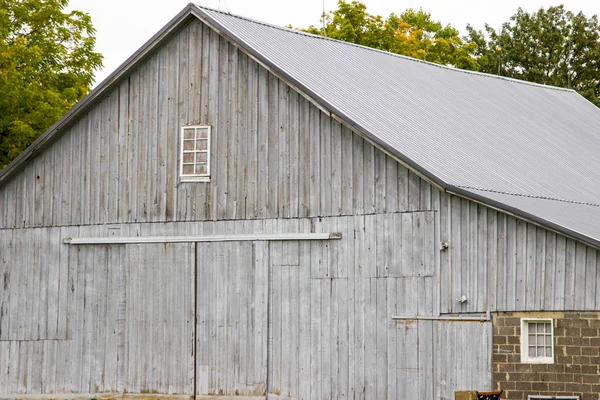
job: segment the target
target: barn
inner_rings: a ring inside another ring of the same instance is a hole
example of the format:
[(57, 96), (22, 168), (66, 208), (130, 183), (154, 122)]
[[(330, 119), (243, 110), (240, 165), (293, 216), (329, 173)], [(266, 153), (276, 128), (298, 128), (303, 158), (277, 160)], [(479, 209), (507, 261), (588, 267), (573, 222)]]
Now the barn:
[(505, 399), (597, 399), (600, 388), (600, 110), (574, 91), (454, 69), (307, 34), (190, 4), (120, 67), (0, 173), (0, 398), (25, 398), (320, 399), (455, 399), (455, 391), (502, 391)]

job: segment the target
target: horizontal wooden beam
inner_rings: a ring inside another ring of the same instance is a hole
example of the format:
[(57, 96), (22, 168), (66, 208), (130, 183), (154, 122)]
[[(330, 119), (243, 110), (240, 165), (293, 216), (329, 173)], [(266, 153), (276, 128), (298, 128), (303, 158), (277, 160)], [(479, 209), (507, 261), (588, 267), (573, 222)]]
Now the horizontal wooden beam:
[(455, 321), (478, 322), (485, 322), (491, 320), (490, 315), (486, 315), (476, 316), (463, 316), (459, 315), (453, 316), (448, 315), (438, 316), (392, 316), (392, 320), (402, 321), (403, 320), (411, 321), (414, 320), (421, 320), (444, 321)]
[(338, 240), (342, 238), (342, 233), (338, 232), (332, 232), (330, 233), (288, 233), (256, 234), (239, 234), (202, 236), (160, 236), (138, 237), (119, 237), (115, 236), (105, 237), (96, 237), (64, 238), (63, 243), (73, 245), (91, 245), (114, 244), (133, 244), (156, 243), (180, 243), (203, 242), (247, 241), (294, 241), (317, 240)]

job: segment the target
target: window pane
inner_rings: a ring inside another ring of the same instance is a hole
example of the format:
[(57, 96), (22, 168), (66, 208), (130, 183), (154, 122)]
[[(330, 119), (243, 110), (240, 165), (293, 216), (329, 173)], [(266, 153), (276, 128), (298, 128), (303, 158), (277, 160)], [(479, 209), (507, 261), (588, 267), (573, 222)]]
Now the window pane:
[(199, 138), (204, 138), (204, 139), (208, 138), (208, 129), (206, 128), (198, 128), (196, 137)]
[(550, 333), (550, 324), (546, 323), (544, 323), (540, 325), (543, 325), (544, 332), (546, 333)]
[(537, 344), (536, 339), (537, 338), (535, 334), (530, 334), (529, 337), (529, 345), (531, 346), (535, 346)]
[(195, 141), (193, 140), (184, 140), (184, 150), (186, 151), (190, 151), (195, 149)]
[(183, 174), (186, 175), (193, 175), (194, 173), (194, 165), (183, 165)]
[(195, 162), (194, 157), (195, 153), (184, 153), (183, 156), (183, 163), (188, 163), (192, 164)]
[(195, 129), (193, 128), (184, 128), (184, 139), (194, 139), (195, 137)]
[(206, 153), (197, 153), (196, 158), (196, 160), (197, 162), (206, 163), (207, 161), (208, 154)]
[(197, 139), (196, 149), (199, 150), (207, 150), (207, 144), (208, 144), (207, 140), (203, 139), (199, 139), (198, 141)]
[(196, 173), (201, 175), (205, 175), (207, 172), (207, 168), (206, 164), (200, 164), (196, 165)]
[(552, 357), (552, 348), (550, 347), (546, 347), (546, 357)]
[(552, 346), (553, 342), (552, 344), (552, 339), (551, 335), (547, 335), (545, 339), (545, 344), (548, 346)]
[(529, 357), (536, 357), (536, 347), (529, 347)]
[(536, 333), (536, 324), (534, 323), (528, 323), (528, 328), (530, 333)]

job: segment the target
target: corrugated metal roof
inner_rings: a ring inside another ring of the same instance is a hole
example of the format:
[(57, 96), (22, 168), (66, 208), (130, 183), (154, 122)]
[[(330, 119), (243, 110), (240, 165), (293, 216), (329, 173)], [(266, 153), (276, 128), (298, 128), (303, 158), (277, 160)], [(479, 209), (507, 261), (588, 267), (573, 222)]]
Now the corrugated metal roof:
[(600, 110), (574, 91), (490, 75), (459, 70), (347, 43), (282, 28), (199, 6), (197, 13), (264, 63), (312, 96), (324, 106), (379, 144), (385, 147), (442, 186), (480, 195), (484, 193), (511, 206), (525, 207), (531, 215), (547, 221), (556, 220), (567, 229), (600, 240), (600, 224), (591, 224), (588, 217), (600, 215), (600, 127)]

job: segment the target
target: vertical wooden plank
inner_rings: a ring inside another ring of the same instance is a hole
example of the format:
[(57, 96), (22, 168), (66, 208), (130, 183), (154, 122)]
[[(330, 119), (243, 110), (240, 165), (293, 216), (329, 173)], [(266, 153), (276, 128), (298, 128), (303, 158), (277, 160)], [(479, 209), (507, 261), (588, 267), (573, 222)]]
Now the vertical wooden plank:
[(331, 161), (331, 209), (330, 211), (331, 215), (342, 215), (342, 201), (343, 189), (343, 176), (342, 155), (347, 156), (342, 151), (342, 127), (340, 123), (328, 117), (331, 127), (331, 151), (330, 155)]
[(269, 172), (269, 155), (270, 151), (269, 146), (269, 98), (270, 100), (269, 73), (263, 68), (258, 66), (258, 161), (258, 201), (257, 206), (259, 210), (257, 215), (261, 218), (265, 218), (268, 214), (269, 192), (269, 183), (271, 179)]
[[(243, 92), (240, 88), (238, 74), (238, 52), (235, 46), (229, 44), (225, 47), (228, 53), (227, 76), (227, 97), (226, 110), (227, 126), (226, 131), (222, 132), (227, 136), (226, 152), (225, 156), (227, 171), (226, 189), (227, 197), (225, 207), (226, 209), (225, 214), (227, 219), (233, 219), (239, 218), (237, 202), (243, 203), (243, 197), (238, 197), (238, 188), (239, 154), (241, 146), (245, 147), (245, 132), (240, 130), (239, 122), (243, 120), (245, 116), (241, 115), (242, 109), (238, 104), (238, 91)], [(243, 172), (239, 177), (243, 180)]]
[(526, 264), (525, 287), (525, 306), (527, 310), (531, 310), (535, 309), (535, 300), (538, 293), (536, 293), (536, 287), (540, 277), (536, 276), (537, 254), (537, 242), (538, 240), (536, 227), (526, 223), (527, 240), (526, 241)]
[(320, 215), (320, 182), (321, 178), (320, 167), (321, 144), (320, 121), (321, 112), (315, 106), (310, 103), (307, 103), (309, 110), (309, 156), (309, 202), (309, 216), (316, 216)]
[(562, 309), (565, 305), (566, 275), (566, 238), (561, 235), (556, 235), (555, 265), (555, 285), (553, 293), (547, 293), (553, 297), (554, 309)]
[(117, 123), (118, 135), (118, 172), (116, 178), (117, 196), (116, 203), (117, 201), (116, 222), (127, 222), (129, 217), (130, 187), (130, 182), (129, 159), (131, 155), (129, 142), (130, 138), (129, 123), (130, 82), (131, 76), (127, 80), (120, 84), (118, 88), (118, 92), (117, 115), (118, 119)]
[(299, 135), (298, 139), (299, 153), (299, 173), (298, 188), (299, 206), (298, 217), (305, 217), (310, 215), (310, 188), (311, 176), (310, 163), (311, 159), (310, 156), (311, 148), (310, 144), (312, 139), (310, 133), (310, 108), (308, 100), (303, 96), (298, 96), (298, 129)]
[(377, 398), (377, 377), (378, 373), (377, 368), (377, 335), (376, 312), (371, 312), (371, 310), (376, 310), (377, 304), (377, 291), (376, 278), (365, 279), (366, 283), (365, 292), (364, 347), (364, 374), (365, 386), (364, 388), (365, 398)]
[(235, 216), (239, 219), (247, 218), (247, 212), (248, 194), (250, 194), (253, 188), (251, 183), (249, 183), (249, 174), (252, 170), (252, 163), (255, 156), (256, 147), (250, 149), (248, 143), (252, 143), (252, 138), (254, 134), (250, 119), (251, 107), (248, 107), (248, 97), (252, 98), (251, 87), (251, 80), (248, 69), (248, 58), (245, 54), (240, 52), (234, 47), (235, 52), (238, 58), (237, 66), (238, 71), (236, 84), (238, 88), (236, 93), (237, 97), (236, 102), (239, 112), (237, 119), (237, 138), (238, 144), (237, 151), (236, 170), (234, 174), (237, 180), (236, 185), (236, 209)]
[[(385, 372), (388, 365), (388, 357), (390, 356), (388, 352), (388, 327), (390, 315), (387, 312), (387, 284), (389, 280), (385, 278), (377, 278), (373, 280), (376, 287), (376, 306), (375, 310), (376, 318), (375, 324), (376, 328), (376, 359), (376, 369), (378, 372), (376, 375), (376, 398), (389, 398), (389, 387), (391, 383), (388, 380), (388, 374)], [(374, 313), (372, 308), (371, 314)]]
[(514, 278), (515, 288), (514, 297), (515, 301), (513, 310), (514, 309), (526, 310), (527, 278), (527, 251), (529, 244), (527, 234), (527, 224), (520, 220), (516, 220), (516, 266)]
[(583, 289), (585, 293), (584, 309), (589, 310), (595, 310), (596, 296), (597, 296), (596, 291), (597, 274), (596, 263), (596, 250), (590, 247), (586, 247), (585, 280), (585, 285), (579, 286), (578, 291)]
[[(502, 310), (506, 309), (507, 271), (508, 267), (506, 253), (507, 240), (506, 235), (506, 216), (503, 214), (490, 209), (488, 212), (488, 220), (490, 224), (487, 231), (496, 233), (496, 238), (492, 235), (488, 235), (488, 248), (495, 250), (488, 253), (488, 257), (493, 264), (495, 269), (495, 281), (489, 283), (488, 288), (488, 293), (494, 293), (491, 301), (490, 310)], [(491, 221), (495, 222), (495, 228)]]
[(298, 390), (297, 394), (298, 398), (310, 399), (311, 387), (311, 357), (311, 322), (312, 312), (311, 305), (312, 301), (311, 294), (310, 261), (309, 251), (310, 246), (310, 242), (299, 242), (299, 262), (298, 275), (299, 297), (298, 301), (299, 311), (298, 344), (298, 352), (299, 356), (298, 369)]
[(319, 190), (320, 204), (320, 210), (319, 215), (327, 216), (332, 214), (332, 206), (331, 202), (332, 196), (332, 147), (331, 118), (330, 118), (319, 111), (320, 123), (319, 131), (320, 145), (319, 163), (320, 173), (320, 186)]
[(585, 309), (586, 299), (586, 295), (585, 290), (579, 290), (586, 287), (586, 272), (587, 261), (586, 246), (579, 242), (577, 242), (575, 246), (574, 273), (574, 277), (572, 285), (572, 295), (574, 299), (574, 309)]
[(477, 301), (474, 306), (474, 310), (481, 312), (488, 310), (491, 292), (487, 290), (491, 281), (495, 281), (495, 263), (490, 262), (490, 251), (493, 255), (493, 248), (488, 246), (488, 237), (494, 237), (496, 233), (495, 227), (489, 230), (488, 213), (488, 208), (477, 204), (476, 209), (477, 226), (476, 229), (477, 247), (473, 262), (474, 275), (477, 282), (476, 286), (477, 290), (473, 292)]
[(374, 192), (375, 204), (374, 211), (377, 213), (382, 213), (386, 212), (387, 201), (386, 198), (387, 190), (386, 192), (387, 178), (386, 179), (387, 156), (380, 150), (375, 148), (374, 159), (374, 177), (375, 185)]
[(268, 185), (268, 193), (267, 214), (270, 218), (278, 216), (279, 208), (278, 199), (279, 201), (279, 184), (280, 180), (279, 169), (279, 165), (280, 143), (280, 123), (279, 118), (280, 114), (279, 105), (279, 81), (277, 77), (269, 73), (268, 78), (268, 102), (269, 106), (268, 111), (268, 180), (266, 181)]
[(420, 178), (420, 204), (419, 208), (422, 210), (430, 210), (432, 205), (431, 201), (432, 191), (432, 186), (426, 181)]
[(364, 172), (363, 174), (364, 166), (364, 155), (363, 150), (364, 144), (364, 140), (356, 134), (352, 134), (352, 145), (353, 149), (352, 154), (352, 168), (351, 170), (353, 175), (352, 188), (353, 209), (353, 213), (359, 214), (363, 213), (364, 207)]
[[(364, 140), (363, 145), (363, 166), (362, 170), (363, 178), (363, 203), (364, 207), (363, 212), (367, 214), (371, 214), (375, 212), (375, 162), (374, 155), (375, 151), (374, 146)], [(360, 172), (354, 171), (355, 174)]]
[(576, 282), (576, 267), (577, 263), (576, 256), (576, 242), (571, 239), (566, 239), (565, 258), (565, 280), (564, 303), (564, 307), (570, 309), (574, 309), (576, 306), (575, 286)]
[(321, 367), (322, 346), (321, 333), (323, 328), (321, 311), (322, 297), (322, 291), (321, 280), (313, 279), (311, 282), (311, 291), (310, 295), (311, 299), (310, 316), (310, 355), (311, 375), (310, 387), (311, 391), (310, 398), (313, 399), (323, 398), (321, 387), (323, 379), (314, 379), (314, 377), (319, 377), (323, 376), (324, 372)]
[(108, 106), (109, 121), (108, 126), (108, 166), (107, 177), (108, 181), (107, 194), (107, 221), (111, 223), (119, 222), (118, 217), (120, 198), (119, 188), (120, 182), (124, 179), (120, 176), (121, 159), (119, 155), (121, 138), (119, 129), (120, 115), (119, 103), (120, 101), (120, 87), (116, 87), (112, 92)]
[(355, 178), (353, 162), (354, 152), (353, 142), (355, 134), (345, 126), (341, 126), (341, 149), (343, 156), (341, 159), (341, 212), (344, 215), (351, 215), (353, 208), (353, 195), (354, 197), (353, 183)]
[(259, 166), (258, 117), (258, 73), (259, 65), (253, 60), (247, 57), (246, 58), (248, 82), (246, 98), (248, 139), (246, 154), (247, 158), (247, 187), (245, 211), (248, 219), (256, 218), (258, 214), (258, 201), (259, 175), (258, 164)]
[[(277, 204), (277, 216), (284, 218), (289, 218), (290, 189), (289, 185), (290, 181), (290, 164), (289, 109), (289, 105), (290, 87), (277, 78), (278, 86), (277, 124), (278, 156), (279, 162), (277, 167), (278, 169), (278, 178), (276, 182)], [(271, 119), (276, 116), (271, 115)]]
[(408, 181), (406, 182), (407, 188), (407, 196), (408, 194), (407, 203), (407, 210), (415, 211), (420, 209), (420, 202), (421, 198), (420, 189), (421, 185), (420, 182), (420, 178), (414, 173), (408, 170)]

